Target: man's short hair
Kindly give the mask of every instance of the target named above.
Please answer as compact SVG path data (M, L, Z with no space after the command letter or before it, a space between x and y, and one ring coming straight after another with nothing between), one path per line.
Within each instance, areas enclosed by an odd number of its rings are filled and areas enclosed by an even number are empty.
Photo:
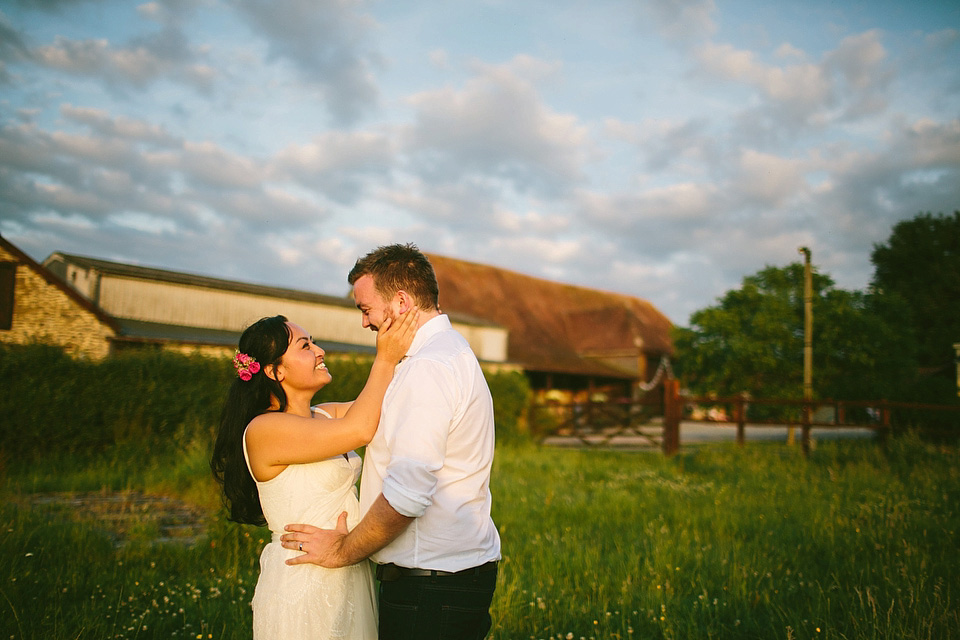
M439 289L434 269L427 256L420 251L416 245L410 243L381 246L359 259L348 275L348 284L353 285L362 277L366 275L372 276L375 289L385 300L390 300L399 290L404 290L413 297L420 308L427 310L438 309Z

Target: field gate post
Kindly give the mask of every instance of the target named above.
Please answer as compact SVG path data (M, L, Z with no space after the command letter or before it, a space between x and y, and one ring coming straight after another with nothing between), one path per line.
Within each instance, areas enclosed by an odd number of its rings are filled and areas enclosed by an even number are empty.
M747 393L742 391L737 397L736 408L737 430L736 440L738 445L741 447L745 446L746 405Z
M882 444L886 445L888 439L891 435L891 412L888 400L884 399L881 402L881 440Z
M803 406L802 419L802 452L805 457L809 457L810 451L810 436L812 417L812 404L809 399L805 399Z
M679 425L683 410L683 406L679 391L679 381L672 378L666 378L663 382L664 404L664 430L662 440L663 453L668 456L674 455L679 450Z

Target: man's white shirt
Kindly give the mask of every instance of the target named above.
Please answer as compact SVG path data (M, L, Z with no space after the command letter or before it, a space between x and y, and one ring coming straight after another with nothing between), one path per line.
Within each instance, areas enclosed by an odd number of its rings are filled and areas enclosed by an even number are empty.
M457 571L500 559L500 538L490 515L491 503L489 484L495 441L492 399L477 359L464 338L454 330L445 314L427 321L417 333L405 359L398 365L385 397L377 433L366 449L360 489L361 514L365 514L381 492L396 512L415 519L399 537L371 557L374 561L415 568Z

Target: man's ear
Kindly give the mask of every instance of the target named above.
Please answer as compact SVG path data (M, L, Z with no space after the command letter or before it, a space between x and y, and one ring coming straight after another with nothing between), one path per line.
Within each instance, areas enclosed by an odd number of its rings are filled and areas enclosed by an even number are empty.
M399 313L404 313L410 310L414 306L415 306L412 298L405 290L401 290L396 293L399 309Z

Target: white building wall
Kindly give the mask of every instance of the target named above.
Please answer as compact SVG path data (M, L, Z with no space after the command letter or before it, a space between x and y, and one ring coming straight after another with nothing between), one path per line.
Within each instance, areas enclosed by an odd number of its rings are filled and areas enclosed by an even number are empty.
M361 326L361 317L358 309L186 285L103 275L101 279L98 304L107 313L118 318L240 332L261 317L281 314L310 332L321 345L326 341L375 347L375 333ZM455 324L456 329L461 332L481 361L504 362L507 356L507 330L500 328Z
M483 327L458 325L457 329L464 335L473 350L483 360L498 362L503 362L507 360L508 332L503 329L495 327ZM481 352L485 355L480 356Z
M99 274L95 271L85 269L69 263L67 263L65 280L69 285L87 299L94 301L96 284Z
M312 332L317 339L372 346L376 343L373 334L360 326L359 312L351 309L322 305L316 303L170 283L120 278L104 275L100 284L99 306L108 313L117 317L136 320L233 331L240 331L262 317L281 314Z

